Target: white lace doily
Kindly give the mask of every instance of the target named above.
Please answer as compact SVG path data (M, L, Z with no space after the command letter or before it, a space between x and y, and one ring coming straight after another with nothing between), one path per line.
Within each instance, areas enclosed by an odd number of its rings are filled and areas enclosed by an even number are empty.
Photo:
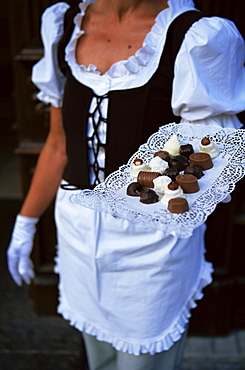
M69 200L74 203L103 212L106 212L114 216L126 219L132 222L141 222L149 224L154 228L159 228L165 232L165 235L173 234L181 238L185 238L190 236L195 228L201 225L214 210L217 204L225 199L234 189L236 183L245 175L245 130L239 129L224 129L217 126L210 126L199 124L182 124L170 123L170 124L160 127L159 131L153 134L145 144L141 145L139 149L129 160L127 164L122 166L116 171L109 175L104 182L99 185L93 190L83 190L77 194L73 194ZM190 210L182 214L173 214L168 211L165 205L160 202L148 205L140 202L138 197L131 197L126 195L126 189L129 183L134 180L130 177L130 172L132 164L135 158L142 158L147 165L156 151L162 150L165 142L174 134L175 132L181 144L192 144L195 152L199 151L199 143L202 138L207 136L214 142L220 151L219 156L212 161L214 165L212 169L203 172L206 174L198 181L200 189L197 193L187 195Z

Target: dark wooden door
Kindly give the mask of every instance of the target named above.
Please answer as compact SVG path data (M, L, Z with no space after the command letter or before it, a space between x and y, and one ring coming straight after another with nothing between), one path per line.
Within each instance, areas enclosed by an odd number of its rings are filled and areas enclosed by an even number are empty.
M244 194L245 182L245 178L238 183L235 191L232 194L232 201L228 204L219 204L213 214L208 218L207 225L206 239L207 259L213 263L214 267L214 280L212 284L205 289L205 297L199 304L197 309L193 310L193 315L190 327L190 332L194 334L226 334L231 330L236 328L245 327L245 306L243 300L245 293L245 252L243 239L245 232L245 198ZM242 0L227 1L217 0L196 0L195 3L198 8L203 11L204 15L210 16L217 15L234 21L244 38L245 36L244 12L242 10L244 5ZM245 113L238 114L240 119L245 125Z

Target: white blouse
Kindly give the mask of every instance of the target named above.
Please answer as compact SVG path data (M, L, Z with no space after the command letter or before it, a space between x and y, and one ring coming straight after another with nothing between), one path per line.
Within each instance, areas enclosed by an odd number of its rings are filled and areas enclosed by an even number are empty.
M242 127L235 117L225 117L224 115L231 116L245 109L245 71L244 67L245 51L244 40L233 23L228 20L216 17L204 17L192 25L185 37L176 60L173 87L172 107L174 114L179 115L186 121L198 121L215 117L215 122L223 126ZM167 29L173 19L185 11L195 9L193 0L169 0L169 7L159 13L151 30L146 36L141 49L128 59L114 63L106 73L101 75L94 65L84 66L77 63L75 56L75 50L78 38L84 34L82 23L86 8L96 0L85 0L79 4L81 11L74 19L75 27L70 41L66 48L66 59L75 78L92 89L98 95L102 95L111 90L125 89L142 86L153 74L157 69L165 41ZM63 32L63 22L64 14L69 7L66 3L61 2L50 7L43 13L41 30L45 53L43 58L34 66L32 77L34 83L40 90L39 99L56 107L62 106L65 78L59 70L56 53L58 44Z

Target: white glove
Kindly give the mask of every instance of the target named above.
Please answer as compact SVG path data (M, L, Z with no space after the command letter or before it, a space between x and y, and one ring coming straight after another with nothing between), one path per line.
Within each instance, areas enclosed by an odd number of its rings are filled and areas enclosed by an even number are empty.
M11 275L16 284L20 286L22 285L22 279L26 284L30 284L31 280L35 276L34 271L34 267L32 262L30 256L33 246L33 241L36 229L36 224L39 219L37 218L33 218L17 215L13 230L12 236L9 247L7 251L8 268Z

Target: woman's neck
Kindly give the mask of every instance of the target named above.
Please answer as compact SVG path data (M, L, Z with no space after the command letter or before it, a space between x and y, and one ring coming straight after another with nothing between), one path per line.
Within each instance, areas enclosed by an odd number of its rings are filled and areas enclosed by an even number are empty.
M127 16L136 12L144 13L149 15L152 13L157 14L163 9L168 7L167 0L101 0L94 4L96 4L108 14L114 15L114 17L118 19L119 23L121 21Z

